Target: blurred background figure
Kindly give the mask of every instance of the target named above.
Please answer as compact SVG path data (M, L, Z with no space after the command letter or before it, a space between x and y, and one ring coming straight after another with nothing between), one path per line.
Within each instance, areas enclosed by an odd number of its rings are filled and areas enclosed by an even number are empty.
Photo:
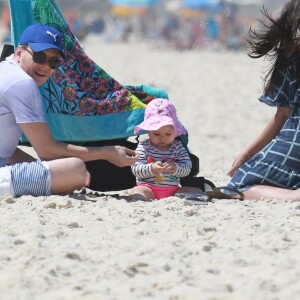
M182 51L194 49L231 50L236 51L245 49L246 45L245 38L250 26L256 26L256 19L259 15L259 11L264 5L273 16L277 14L287 0L56 0L66 19L72 31L79 41L83 41L88 35L97 35L109 43L118 42L148 42L159 48L171 48ZM10 19L8 5L8 0L0 0L0 12L1 16L0 31L1 43L10 43Z
M0 17L1 15L0 24L0 34L1 42L4 43L10 43L11 38L10 37L10 15L9 8L7 2L8 1L0 1Z

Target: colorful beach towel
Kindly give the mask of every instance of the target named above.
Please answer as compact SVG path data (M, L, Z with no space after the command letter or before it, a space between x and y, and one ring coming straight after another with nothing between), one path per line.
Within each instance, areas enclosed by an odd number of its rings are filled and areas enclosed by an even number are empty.
M9 0L11 17L12 39L14 46L16 47L23 31L28 25L38 22L44 24L48 24L60 30L65 36L64 43L66 55L64 63L40 89L42 94L45 112L48 123L55 139L61 141L78 142L106 140L130 137L134 135L133 128L143 120L145 105L155 97L168 98L167 91L144 85L136 86L125 86L119 83L88 57L71 31L58 6L54 0Z

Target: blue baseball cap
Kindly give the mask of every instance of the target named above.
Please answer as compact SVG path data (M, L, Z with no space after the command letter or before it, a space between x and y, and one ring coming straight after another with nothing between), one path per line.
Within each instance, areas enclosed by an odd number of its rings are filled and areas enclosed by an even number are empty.
M34 52L38 52L49 49L58 49L64 58L63 43L63 37L61 32L51 26L38 23L36 23L27 27L24 31L19 41L19 45L29 45Z

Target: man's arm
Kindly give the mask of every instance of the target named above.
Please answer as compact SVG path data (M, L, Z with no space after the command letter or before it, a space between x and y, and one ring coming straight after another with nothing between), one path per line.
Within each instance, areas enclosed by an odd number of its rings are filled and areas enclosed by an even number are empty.
M19 125L39 157L44 160L50 160L69 157L78 157L84 161L88 161L101 159L106 160L120 167L129 166L135 163L136 159L134 151L120 146L87 147L78 146L66 143L55 141L46 122L33 122L31 123L20 123Z

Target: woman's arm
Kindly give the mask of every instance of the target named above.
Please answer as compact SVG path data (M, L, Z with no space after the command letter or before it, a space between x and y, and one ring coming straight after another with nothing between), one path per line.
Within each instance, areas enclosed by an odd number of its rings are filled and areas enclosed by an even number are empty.
M106 160L120 167L129 166L135 163L137 159L135 155L135 151L119 146L88 147L84 147L56 141L54 139L47 124L43 122L36 122L32 123L20 123L19 125L39 157L44 160L50 160L69 157L76 157L81 159L84 161L88 161L101 159Z
M292 109L287 107L278 107L276 112L274 116L269 120L266 126L262 132L247 148L247 149L240 153L235 159L231 168L228 173L229 176L232 176L239 167L253 156L266 146L270 141L276 137L285 123L290 114Z

